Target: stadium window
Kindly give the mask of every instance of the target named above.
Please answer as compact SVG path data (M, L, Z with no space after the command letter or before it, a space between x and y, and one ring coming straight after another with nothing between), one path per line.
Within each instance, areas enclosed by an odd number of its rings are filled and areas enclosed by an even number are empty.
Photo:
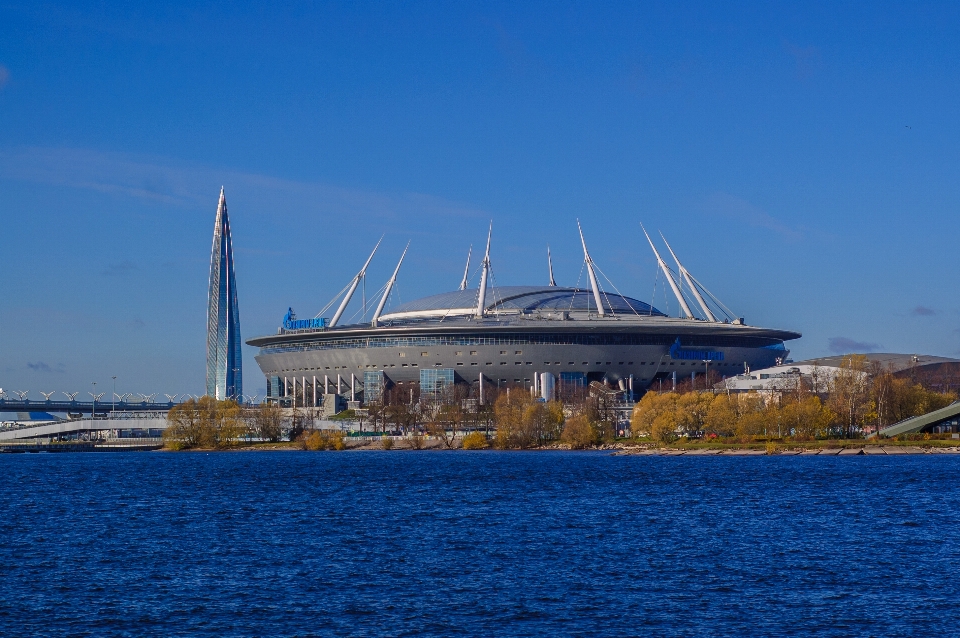
M522 351L520 350L518 350L516 351L515 352L516 355L521 355L522 353Z
M477 355L477 351L470 351L470 354L473 355Z
M400 352L398 356L402 358L406 356L406 353L404 352Z
M421 356L424 357L429 356L429 353L427 352L421 352Z
M480 365L476 362L472 362L471 365L471 366L475 366Z
M504 355L508 354L508 351L500 351L501 356L502 355Z

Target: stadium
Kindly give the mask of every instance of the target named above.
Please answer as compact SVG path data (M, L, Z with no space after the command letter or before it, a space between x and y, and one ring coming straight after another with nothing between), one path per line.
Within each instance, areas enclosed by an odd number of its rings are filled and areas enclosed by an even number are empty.
M369 321L343 326L340 321L377 248L345 289L327 307L341 301L333 316L299 320L291 308L276 334L249 339L247 343L260 349L256 359L268 382L268 399L316 407L331 399L370 402L379 400L387 388L414 389L422 396L458 383L482 403L489 387L522 386L549 400L560 387L584 387L595 381L620 393L629 402L655 383L666 384L707 372L730 377L750 368L765 368L785 362L789 353L783 342L801 337L797 332L749 326L736 317L683 267L667 243L677 269L669 268L648 236L665 283L678 301L680 317L671 317L645 302L602 289L581 231L585 268L590 286L564 287L555 285L548 251L549 281L544 285L490 287L490 233L481 267L479 287L468 287L469 257L459 289L407 302L383 313L403 261L402 255Z

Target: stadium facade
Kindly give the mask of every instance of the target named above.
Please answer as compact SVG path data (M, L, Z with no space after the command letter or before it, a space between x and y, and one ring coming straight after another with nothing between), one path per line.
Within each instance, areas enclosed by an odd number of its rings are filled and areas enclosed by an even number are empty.
M216 217L211 255L208 296L206 394L221 400L242 396L242 363L240 325L231 231L224 190L221 188Z
M454 382L471 386L473 395L483 401L485 387L521 385L547 397L556 386L583 386L595 381L623 391L627 397L637 396L653 384L711 371L727 376L784 362L789 354L783 342L800 337L800 333L749 326L734 316L677 262L676 272L667 266L651 242L666 283L678 299L681 317L671 317L645 302L601 289L596 269L583 240L584 260L590 287L563 287L555 285L551 267L547 286L490 286L490 235L480 271L479 287L468 288L469 259L459 289L406 303L383 313L403 257L385 287L375 312L366 322L347 326L339 323L377 248L347 287L333 318L297 319L291 308L277 334L252 338L247 343L260 349L256 359L267 379L269 399L292 397L306 405L319 405L324 395L340 394L349 400L376 400L387 387L419 388L421 395L433 393Z

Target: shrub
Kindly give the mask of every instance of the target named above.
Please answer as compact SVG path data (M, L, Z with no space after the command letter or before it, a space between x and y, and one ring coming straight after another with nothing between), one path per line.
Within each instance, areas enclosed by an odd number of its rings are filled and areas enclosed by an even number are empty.
M301 438L301 444L304 449L310 451L318 451L326 448L326 441L319 431L314 430L308 434L304 434Z
M561 438L562 442L570 445L572 449L581 449L598 444L598 433L596 428L586 416L581 414L572 417L568 419L562 433Z
M415 431L410 438L413 449L419 450L423 449L425 445L425 437L420 433Z
M330 436L331 444L332 448L337 451L342 451L346 449L346 440L344 434L341 432L335 432Z
M462 441L462 449L467 450L486 449L488 446L487 440L484 434L475 430L465 436Z
M381 445L382 449L386 450L390 450L394 444L393 439L389 436L385 435L381 437Z
M777 445L769 440L766 444L765 449L767 455L772 455L777 453Z

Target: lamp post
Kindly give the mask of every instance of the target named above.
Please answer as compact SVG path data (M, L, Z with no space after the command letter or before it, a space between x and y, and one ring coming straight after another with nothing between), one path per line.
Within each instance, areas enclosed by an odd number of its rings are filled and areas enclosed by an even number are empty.
M95 419L95 412L96 394L95 389L96 391L96 382L92 382L93 389L93 393L91 394L92 398L92 404L91 419Z
M112 408L111 412L111 416L113 416L115 412L116 394L115 390L116 388L116 381L117 377L112 375L113 385Z
M709 389L708 370L709 363L709 359L704 359L703 362L705 366L705 386L704 390L706 391Z
M237 395L238 397L236 383L237 373L241 368L232 368L233 375L232 379L233 381L232 385L233 395L226 398L232 398L237 401ZM239 404L242 401L238 401Z

